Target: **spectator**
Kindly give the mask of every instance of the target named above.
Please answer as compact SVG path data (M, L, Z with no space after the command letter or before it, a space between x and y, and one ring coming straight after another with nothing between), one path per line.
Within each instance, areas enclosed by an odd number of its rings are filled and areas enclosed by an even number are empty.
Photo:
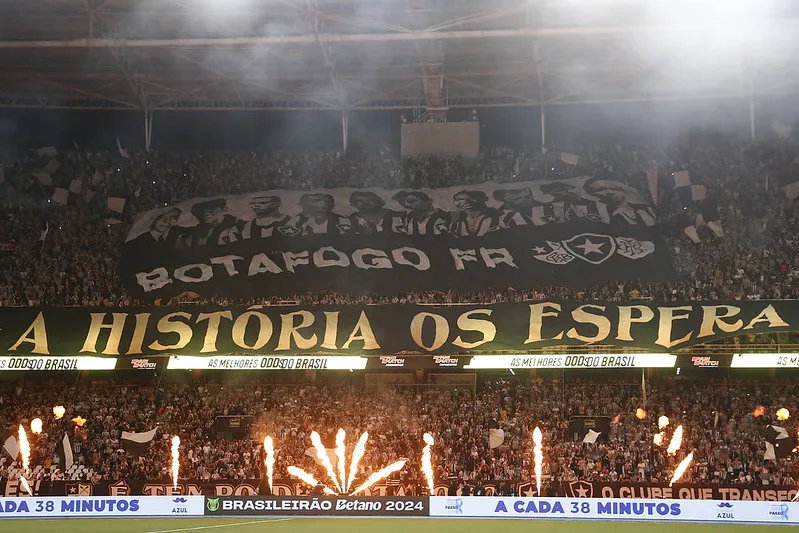
M537 426L543 430L545 476L551 481L612 481L668 483L679 460L692 450L695 458L683 481L753 486L793 484L799 477L799 461L795 455L774 461L764 459L766 426L772 422L768 416L753 417L756 406L783 407L799 413L797 382L692 381L660 379L648 382L647 420L639 420L633 415L640 405L641 384L615 380L514 380L490 380L475 389L460 387L404 387L376 390L350 385L187 385L121 386L108 383L76 386L53 383L46 387L21 386L0 389L0 423L11 429L38 416L48 420L53 405L64 404L68 414L61 420L46 423L44 434L31 436L32 464L63 464L58 450L64 431L74 433L71 418L79 414L88 420L73 436L75 463L86 465L101 479L170 479L170 436L181 436L181 478L219 481L263 478L263 437L270 434L275 441L278 477L284 477L288 465L299 466L324 481L326 474L306 452L314 429L331 442L337 427L345 428L350 449L364 430L371 435L358 479L402 457L409 460L400 476L403 481L423 487L426 483L419 469L424 431L435 436L434 461L437 483L456 482L475 486L532 480L532 430ZM608 416L615 419L609 438L594 445L572 440L567 427L571 416ZM256 419L248 437L235 440L216 440L213 429L216 415L252 414ZM670 432L679 424L685 429L680 455L672 457L652 442L661 413L671 418ZM146 455L137 458L118 450L121 431L143 431L160 428ZM489 449L489 428L504 429L504 445ZM19 470L19 463L0 466L0 478ZM41 476L60 476L42 470Z

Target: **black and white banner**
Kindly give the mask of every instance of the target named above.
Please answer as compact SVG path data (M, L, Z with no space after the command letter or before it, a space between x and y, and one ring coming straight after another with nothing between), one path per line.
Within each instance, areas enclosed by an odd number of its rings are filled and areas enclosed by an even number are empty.
M436 366L460 366L446 355L475 355L465 368L593 368L674 367L676 358L667 351L733 336L798 330L799 301L759 301L636 303L569 301L562 300L438 306L416 304L222 307L218 306L95 308L0 308L0 350L11 355L0 356L0 371L65 371L131 369L157 370L159 364L148 356L174 354L168 365L169 369L362 369L367 366L361 355L390 356L379 362L387 368L404 366L406 355L437 355ZM568 354L530 355L525 353L546 346L568 344L638 347L657 352L653 354ZM734 358L732 367L799 368L797 354L753 354ZM117 356L127 361L117 367ZM493 355L502 351L516 355ZM296 355L288 360L277 356ZM209 356L241 356L234 358Z
M211 498L236 496L240 497L271 496L276 498L257 498L262 501L278 501L278 497L302 496L308 494L310 488L295 479L282 479L276 478L271 492L266 479L249 479L221 481L179 480L177 487L167 480L146 480L136 479L112 481L48 481L39 479L31 482L33 496L77 496L81 497L100 496L206 496ZM797 496L796 485L775 486L705 485L688 483L664 484L636 483L610 483L576 480L545 485L545 490L554 496L570 498L669 499L790 502ZM506 495L511 491L520 496L538 496L535 482L515 480L485 482L479 487L456 480L437 479L434 491L435 496L461 496L479 493L486 496L496 496L500 491ZM411 483L389 484L384 480L367 489L359 496L365 498L385 497L392 498L427 495L427 487ZM29 495L18 479L0 481L0 497L24 497ZM261 507L278 506L277 502L257 505ZM295 505L281 503L279 507Z
M659 237L654 210L637 190L613 180L583 177L553 182L485 183L461 187L422 190L334 189L309 192L280 190L230 197L200 198L139 214L126 240L120 269L134 293L154 300L187 291L203 295L281 295L332 289L344 292L393 294L411 290L479 289L488 286L587 285L618 279L660 280L672 276L668 253Z

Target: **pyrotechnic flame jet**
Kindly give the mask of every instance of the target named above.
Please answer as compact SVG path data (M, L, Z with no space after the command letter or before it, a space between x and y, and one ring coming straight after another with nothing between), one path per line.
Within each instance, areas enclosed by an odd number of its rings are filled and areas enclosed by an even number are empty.
M271 495L273 488L273 472L275 460L274 449L273 442L271 436L267 436L264 440L265 460L265 464L267 471L267 476Z
M336 452L338 472L340 486L346 491L346 446L345 444L346 434L343 429L339 429L336 436Z
M422 464L421 469L425 476L427 481L430 495L432 496L434 492L434 474L432 466L432 451L431 449L434 444L434 438L428 433L424 433L423 439L426 444L423 450L422 459Z
M350 487L351 487L357 473L357 469L360 461L365 453L365 447L369 437L368 432L364 432L359 439L359 440L355 447L351 461L349 474L346 485L345 491L349 491Z
M404 467L406 460L400 460L370 475L366 482L353 491L350 495L354 495L365 490L373 485L377 482L391 475L391 474L400 470Z
M673 477L670 483L670 486L679 480L685 472L691 463L693 459L693 451L689 455L684 458L678 466L674 473Z
M171 465L171 469L173 481L173 489L177 490L177 486L179 474L179 454L180 438L177 436L173 436L172 440L171 453L172 461Z
M30 453L31 453L30 446L24 427L20 424L18 431L18 438L19 448L22 460L23 473L20 477L20 481L28 493L32 496L32 491L27 481L26 477L29 471Z
M312 487L315 487L319 485L319 483L312 475L297 467L293 466L289 466L287 470L290 475L299 479L303 482ZM331 495L335 495L336 493L327 487L324 487L323 490L325 494Z
M327 454L327 451L322 442L319 433L314 430L311 434L311 438L312 444L315 449L318 458L327 471L328 475L333 482L338 492L341 493L343 490L338 481L332 464Z
M542 433L538 427L536 427L533 433L534 449L533 447L534 459L534 469L536 478L537 494L539 497L541 494L542 464L543 463L542 444Z
M680 448L682 443L683 435L683 426L679 425L675 430L669 445L666 452L670 455L675 455Z

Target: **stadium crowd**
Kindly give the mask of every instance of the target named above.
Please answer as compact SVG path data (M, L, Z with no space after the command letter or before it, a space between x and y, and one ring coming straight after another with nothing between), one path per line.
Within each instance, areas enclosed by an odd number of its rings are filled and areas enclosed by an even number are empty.
M288 465L300 466L325 481L325 472L308 453L311 431L319 431L327 448L332 448L336 427L346 429L350 453L360 433L367 430L370 437L357 479L403 457L409 460L396 479L422 488L425 484L420 469L423 432L430 432L436 440L433 454L437 484L478 486L491 483L507 493L515 488L514 482L531 479L532 429L539 425L543 431L545 475L549 481L587 480L668 483L678 462L692 450L695 460L682 481L710 484L762 486L794 485L799 478L799 457L795 452L786 458L765 459L767 425L778 424L794 434L793 418L784 423L773 420L778 407L799 413L799 384L795 381L776 382L704 381L661 379L647 382L646 419L638 419L635 411L644 405L640 383L514 377L489 380L476 387L394 387L375 389L357 385L215 385L195 383L123 386L104 383L76 386L56 384L46 387L16 384L0 391L0 423L10 431L38 416L45 420L44 434L30 436L33 451L30 465L41 465L37 475L41 479L64 479L63 435L70 434L75 464L87 466L79 478L97 480L141 479L170 480L170 440L173 435L181 436L181 478L211 481L264 478L263 436L272 435L276 450L276 478L285 479ZM612 416L610 434L589 445L568 430L573 416ZM219 441L214 429L217 415L251 415L255 418L248 437ZM158 427L157 435L139 457L122 450L121 431L143 432ZM665 449L677 424L684 427L683 447L673 457ZM653 444L660 414L671 418L663 447ZM0 468L0 478L19 476L19 464L5 460ZM499 447L490 448L489 430L502 429L505 439ZM65 405L67 415L55 422L52 406ZM85 425L78 427L72 418L86 417ZM765 406L764 415L755 412L758 406Z
M0 389L0 426L12 433L21 420L39 416L47 421L43 435L32 435L32 464L42 466L37 477L64 478L62 436L69 433L76 463L91 468L91 479L169 479L169 436L181 436L181 477L210 480L262 478L263 470L262 436L275 437L279 472L293 464L327 477L308 453L310 432L346 428L351 448L361 430L371 435L360 477L399 458L409 459L399 478L423 487L419 465L424 431L435 435L436 479L456 483L505 483L505 491L513 490L511 481L530 480L531 431L538 425L544 429L545 473L551 481L591 480L668 482L678 461L692 449L696 459L684 479L712 483L759 485L794 485L799 477L797 457L765 461L765 430L771 416L753 417L755 406L784 407L799 414L797 382L760 384L660 381L649 384L645 421L633 415L643 405L640 384L489 380L477 388L413 387L372 390L357 386L266 385L226 387L203 384L40 386L17 385ZM23 160L3 163L0 179L0 306L131 306L140 303L127 294L116 271L123 242L136 213L194 198L269 190L375 186L406 189L541 179L553 180L584 175L607 175L647 192L647 172L657 168L659 178L656 210L681 279L666 283L642 283L630 280L579 289L560 287L495 287L474 293L436 292L356 297L331 291L237 302L217 297L215 303L443 303L516 301L542 298L690 300L799 298L799 202L788 198L779 183L785 174L795 173L799 146L774 142L758 144L706 135L661 147L608 146L570 150L579 160L562 161L560 150L490 150L476 160L427 158L399 159L388 153L182 153L106 153L43 151ZM688 170L694 183L705 185L718 213L723 233L701 225L695 243L684 230L694 219L675 189L672 172ZM574 415L614 417L609 436L595 445L573 440L567 422ZM661 413L685 427L684 448L673 458L651 442ZM255 417L250 439L214 440L215 416L248 413ZM121 450L121 431L145 431L160 428L150 449L138 457ZM0 478L19 475L19 464L7 459L0 466ZM489 429L503 429L504 443L493 450L489 446ZM54 187L71 188L64 205L54 200ZM121 214L108 209L108 198L125 198ZM52 406L65 405L68 415L53 422ZM88 419L81 428L71 420L78 415Z
M658 203L655 207L681 279L668 283L640 283L632 280L579 289L560 287L496 287L476 293L420 292L390 296L353 296L329 291L280 299L307 303L486 302L564 297L615 300L643 298L662 301L716 299L799 298L799 202L788 199L779 182L784 176L795 172L799 146L773 140L759 144L704 134L664 147L623 146L592 147L574 151L579 161L564 162L555 146L542 155L540 149L525 151L491 150L476 160L427 158L400 159L389 153L123 153L95 153L84 151L47 151L5 164L0 194L0 305L98 305L129 306L139 303L127 294L116 272L121 246L136 213L197 197L243 193L277 188L310 190L321 187L362 186L409 188L466 185L485 181L508 182L535 179L555 180L584 175L604 175L629 184L647 194L647 170L658 169ZM695 218L676 194L672 172L688 170L693 184L704 184L720 218L720 232L705 224L697 227L698 244L683 231ZM73 188L63 206L53 199L54 187ZM108 210L108 198L126 199L122 214ZM260 297L244 303L279 303L276 298ZM217 303L235 303L223 298L216 298Z

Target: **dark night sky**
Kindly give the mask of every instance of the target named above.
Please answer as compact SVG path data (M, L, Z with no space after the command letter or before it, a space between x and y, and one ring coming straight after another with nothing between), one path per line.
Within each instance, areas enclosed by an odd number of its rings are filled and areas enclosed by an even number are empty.
M547 109L547 142L554 142L565 149L576 144L657 142L667 140L696 129L707 129L749 137L749 108L746 100L717 100L597 105L554 106ZM338 149L341 145L340 114L302 111L288 112L163 111L155 113L152 148L158 150L175 150ZM126 148L141 149L144 145L143 112L43 110L39 109L0 109L0 157L18 154L30 148L52 145L61 148L72 148L74 141L82 148L97 150L115 150L117 136ZM540 119L538 108L502 108L480 110L482 147L509 146L514 147L540 145ZM352 112L350 120L350 148L399 148L400 112ZM770 135L770 123L777 118L792 126L799 115L799 96L783 97L756 100L756 129L759 136ZM450 120L467 119L470 109L461 109L450 112Z

